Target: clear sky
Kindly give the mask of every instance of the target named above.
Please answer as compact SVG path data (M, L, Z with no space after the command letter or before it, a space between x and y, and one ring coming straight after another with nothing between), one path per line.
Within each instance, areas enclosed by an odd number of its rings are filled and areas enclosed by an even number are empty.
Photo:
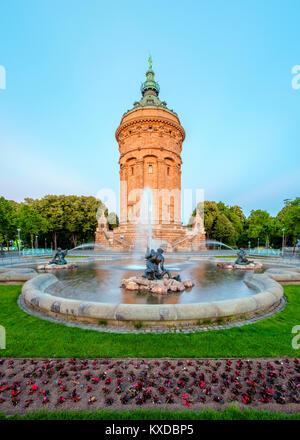
M253 209L267 209L273 216L281 209L284 199L300 196L300 90L292 87L292 67L300 64L300 0L209 0L161 1L39 0L11 0L2 3L0 9L0 64L6 70L6 90L0 90L0 141L1 153L0 194L9 199L20 201L25 197L40 197L46 194L96 195L101 188L110 188L119 192L118 147L114 134L122 115L140 96L140 86L147 68L147 59L151 51L154 70L161 89L160 98L167 101L168 107L177 112L186 131L186 139L183 145L182 188L204 188L205 199L240 205L247 215Z

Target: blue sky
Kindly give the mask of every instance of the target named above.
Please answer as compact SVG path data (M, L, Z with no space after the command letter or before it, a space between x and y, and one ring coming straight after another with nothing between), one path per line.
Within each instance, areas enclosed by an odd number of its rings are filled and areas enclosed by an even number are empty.
M152 55L154 70L161 89L160 98L178 113L186 134L183 150L182 188L204 188L205 199L240 205L248 215L251 209L267 209L273 216L281 209L284 199L299 196L300 178L300 131L299 121L300 91L292 88L292 67L300 64L300 44L299 36L300 2L296 0L262 0L151 1L47 0L13 0L0 5L0 64L6 69L6 90L0 90L1 195L19 201L26 197L40 197L46 194L75 194L96 195L101 188L110 188L119 192L118 147L114 134L123 114L140 96L140 84L144 79L149 51Z

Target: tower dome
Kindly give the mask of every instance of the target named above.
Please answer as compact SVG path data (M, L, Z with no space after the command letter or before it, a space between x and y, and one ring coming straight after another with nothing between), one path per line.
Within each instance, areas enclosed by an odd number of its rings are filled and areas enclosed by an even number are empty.
M167 104L165 101L161 101L159 97L160 87L157 81L155 81L155 74L152 68L152 60L151 55L148 60L149 64L148 69L146 73L146 81L141 84L141 88L142 98L138 101L134 102L134 109L140 107L158 107L167 108ZM127 113L131 111L130 109Z

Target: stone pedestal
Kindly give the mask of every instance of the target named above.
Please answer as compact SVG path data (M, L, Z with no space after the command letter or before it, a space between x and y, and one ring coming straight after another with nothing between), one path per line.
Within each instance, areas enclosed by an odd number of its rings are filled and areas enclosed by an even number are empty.
M186 280L182 282L173 279L165 278L158 280L149 280L140 276L135 276L127 279L123 279L120 286L129 291L133 291L148 292L152 294L162 295L173 292L181 292L185 290L194 286L193 280Z
M37 269L39 271L57 271L74 269L78 267L77 264L73 263L69 263L64 265L52 264L43 264L38 266Z
M246 265L241 265L233 263L218 263L217 265L219 268L231 270L231 269L246 270L257 270L262 269L263 265L262 263L250 263Z

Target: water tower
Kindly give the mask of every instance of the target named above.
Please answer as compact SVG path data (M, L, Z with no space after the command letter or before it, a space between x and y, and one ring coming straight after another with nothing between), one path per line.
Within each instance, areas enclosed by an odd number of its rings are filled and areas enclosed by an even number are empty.
M181 170L182 162L181 158L182 144L185 138L185 132L176 113L168 108L166 102L160 100L159 95L160 88L155 79L151 58L149 58L149 65L146 75L146 80L141 86L141 99L133 104L133 108L129 110L124 114L116 131L116 138L119 145L120 157L119 161L120 171L120 225L112 233L116 247L129 247L146 239L138 226L141 220L141 210L144 191L150 189L152 194L152 217L151 231L154 239L167 242L174 248L190 247L190 238L186 238L186 227L182 226L181 213ZM204 229L198 232L198 242L204 243ZM103 238L99 237L102 232L98 228L96 238L103 243Z

